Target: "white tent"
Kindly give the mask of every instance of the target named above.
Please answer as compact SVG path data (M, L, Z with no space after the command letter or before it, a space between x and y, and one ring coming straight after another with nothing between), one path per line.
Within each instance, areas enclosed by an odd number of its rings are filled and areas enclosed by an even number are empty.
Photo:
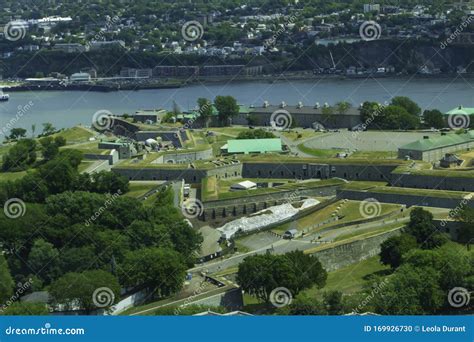
M247 181L242 181L242 182L231 185L231 190L248 190L255 189L257 188L257 184L253 182L246 180Z

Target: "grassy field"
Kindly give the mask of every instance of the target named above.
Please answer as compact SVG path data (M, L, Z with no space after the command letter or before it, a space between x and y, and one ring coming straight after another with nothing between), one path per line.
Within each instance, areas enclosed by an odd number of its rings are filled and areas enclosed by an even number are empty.
M220 179L214 186L207 184L203 194L207 195L207 194L212 192L217 193L217 199L224 199L237 198L255 195L274 193L287 190L296 190L304 187L304 189L335 185L340 185L345 184L342 180L336 179L332 179L317 181L296 182L292 180L272 179L245 179L256 183L261 182L270 182L285 183L285 184L269 188L259 188L251 190L230 191L230 185L240 182L237 180L224 180Z
M283 136L293 141L308 139L309 138L324 134L325 133L315 132L314 130L310 129L296 129L288 132L286 131L281 133Z
M143 183L139 182L130 182L129 185L129 191L124 195L131 197L138 198L144 195L150 190L156 187L158 185L151 183L147 182Z
M360 181L352 181L342 186L343 189L354 190L367 190L376 187L380 187L385 186L389 183L384 182L380 182Z
M385 266L380 263L378 255L365 260L328 273L327 283L325 287L321 289L314 287L304 291L304 293L314 297L320 297L323 291L340 291L346 294L351 294L359 291L363 289L364 285L368 283L368 279L370 275L381 274L385 274L390 270L389 266Z
M246 131L250 130L249 129L248 127L241 127L236 126L232 127L216 127L210 128L204 131L210 131L229 136L225 139L233 138L237 137L239 133Z
M437 197L450 198L461 199L470 194L469 192L454 191L442 190L422 189L412 188L390 187L377 187L370 189L370 191L380 193L392 194L409 195L428 196Z
M397 152L393 151L356 151L349 156L348 159L362 159L364 158L372 160L375 159L396 159L397 157Z
M329 150L330 149L316 149L310 148L304 145L304 144L300 144L297 146L299 150L307 154L320 158L334 158L336 155L338 151L333 149ZM344 150L339 150L342 151Z
M67 144L75 144L84 142L88 142L90 138L95 136L94 132L93 132L86 128L80 126L77 126L63 130L60 132L53 135L53 137L60 136L64 137L67 141Z
M367 164L367 159L352 159L348 161L347 159L333 158L307 158L299 156L298 157L285 155L275 154L259 154L257 155L239 155L239 159L244 162L255 163L265 162L274 163L308 163L317 162L315 163L342 164L365 165ZM400 165L407 165L409 162L396 159L377 159L370 162L371 165L391 165L395 166Z
M26 175L27 172L25 171L19 171L17 172L0 172L0 182L5 181L13 181L21 178Z
M88 168L94 163L94 161L84 160L80 163L78 167L78 171L81 173L85 171Z
M103 149L99 149L98 146L98 142L96 141L92 141L94 142L78 143L80 144L68 145L61 148L62 149L75 149L80 151L85 154L106 154L110 153L110 150Z

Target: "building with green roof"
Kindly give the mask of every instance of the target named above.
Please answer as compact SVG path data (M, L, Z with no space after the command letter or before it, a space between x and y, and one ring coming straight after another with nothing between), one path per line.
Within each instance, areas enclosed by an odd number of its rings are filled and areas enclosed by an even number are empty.
M470 116L474 115L474 108L470 107L464 107L461 105L445 113L446 116L453 115L465 115Z
M273 152L280 153L283 151L282 147L282 143L280 138L272 138L268 139L238 139L228 140L226 145L220 148L223 154L238 154L261 153L266 153Z
M474 131L470 131L463 134L446 134L442 133L440 136L432 137L426 136L422 139L402 146L398 149L398 155L399 159L405 159L407 158L417 160L421 160L429 162L433 162L438 161L444 157L448 153L454 153L458 151L469 149L474 147Z

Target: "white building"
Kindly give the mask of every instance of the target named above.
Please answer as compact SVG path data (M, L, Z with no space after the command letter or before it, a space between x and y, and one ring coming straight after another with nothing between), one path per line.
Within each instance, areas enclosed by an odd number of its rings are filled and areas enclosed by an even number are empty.
M78 72L80 73L75 73L70 76L70 81L73 82L87 82L91 81L91 77L90 74L83 72Z

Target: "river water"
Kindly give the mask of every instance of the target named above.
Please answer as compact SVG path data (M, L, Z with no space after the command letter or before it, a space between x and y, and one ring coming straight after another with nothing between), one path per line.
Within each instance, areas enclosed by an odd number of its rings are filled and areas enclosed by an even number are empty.
M108 93L76 91L11 92L9 102L0 102L0 127L4 132L6 127L22 127L30 130L32 124L36 124L38 133L41 129L41 123L50 122L57 128L69 127L79 123L90 125L93 114L97 111L105 109L115 114L132 113L140 109L164 108L172 109L174 100L184 110L194 107L198 97L213 98L218 95L233 95L240 104L260 106L265 100L275 104L284 101L288 104L295 104L300 101L305 105L314 106L315 102L333 104L339 101L349 101L355 106L366 100L382 102L389 101L394 96L409 96L423 108L435 108L446 111L460 105L474 108L474 80L460 77L455 79L443 78L439 79L395 78L338 80L334 79L271 82L245 82L198 84L175 89L162 89L112 92Z

